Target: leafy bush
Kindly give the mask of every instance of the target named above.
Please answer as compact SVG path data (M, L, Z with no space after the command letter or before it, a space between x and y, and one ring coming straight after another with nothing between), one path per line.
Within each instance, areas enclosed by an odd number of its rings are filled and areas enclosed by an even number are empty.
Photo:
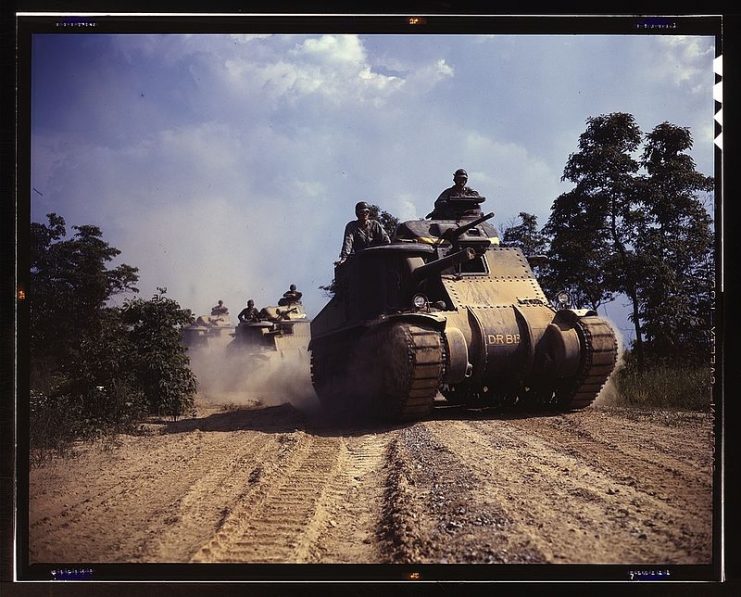
M70 446L75 436L75 416L64 399L55 398L41 392L32 390L30 394L30 451L31 465L39 465L55 456L67 456L70 452Z
M130 340L136 350L132 358L132 367L138 387L142 388L150 412L170 416L175 420L184 414L194 412L194 397L197 387L196 379L189 367L189 358L180 338L180 328L193 320L190 311L181 309L177 302L164 296L166 290L158 287L158 292L148 301L139 299L125 303L122 312L122 321L130 328Z
M165 297L163 288L149 301L137 300L125 302L122 309L106 306L114 295L126 292L137 292L138 269L125 264L112 269L107 264L121 253L103 240L101 230L95 226L74 226L73 238L68 238L64 218L48 213L48 224L31 223L29 304L31 361L30 438L32 462L42 462L52 456L68 454L73 440L100 437L131 430L149 414L164 414L176 418L192 410L196 383L180 339L180 327L192 321L191 312L181 309L175 301Z

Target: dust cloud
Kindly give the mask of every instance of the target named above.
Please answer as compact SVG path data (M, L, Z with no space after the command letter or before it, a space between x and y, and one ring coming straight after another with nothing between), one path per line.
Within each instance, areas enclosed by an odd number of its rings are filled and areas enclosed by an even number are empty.
M309 352L304 348L294 348L277 351L251 351L247 349L230 347L228 341L218 341L188 351L192 370L198 379L198 397L206 404L238 407L275 406L287 403L304 412L313 412L320 406L311 382Z

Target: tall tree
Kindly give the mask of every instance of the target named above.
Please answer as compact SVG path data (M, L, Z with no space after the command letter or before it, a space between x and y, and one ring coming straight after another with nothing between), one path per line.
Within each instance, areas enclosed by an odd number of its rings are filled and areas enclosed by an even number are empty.
M568 289L576 305L589 307L596 310L599 306L614 299L614 293L610 289L609 279L604 264L610 259L610 249L604 241L604 215L599 209L586 209L591 197L577 188L560 196L555 200L550 218L543 229L544 236L549 239L548 262L541 277L541 283L548 294L552 295L563 289Z
M632 308L630 317L635 329L635 345L638 361L642 362L642 336L638 290L639 274L645 267L635 249L635 242L639 231L645 228L645 214L639 207L639 194L635 176L641 164L632 156L641 143L641 132L632 115L625 113L613 113L587 119L587 130L579 138L579 151L569 156L562 179L574 182L576 186L572 192L561 196L555 203L546 230L552 237L552 266L557 277L562 267L572 278L580 273L587 274L590 281L594 281L595 269L602 278L603 289L593 297L593 304L609 300L614 292L624 293L629 298ZM585 258L581 266L573 261L583 249ZM589 288L593 293L600 285L589 284ZM590 295L585 286L583 294Z
M689 129L664 122L647 135L641 162L648 175L642 179L641 203L650 216L650 223L636 241L636 250L643 255L647 270L642 278L648 282L638 286L638 293L641 303L640 313L649 351L655 359L707 359L709 320L714 274L712 259L713 238L710 217L696 194L713 190L713 179L697 172L694 162L687 152L693 144Z
M645 360L644 337L652 354L674 359L679 355L693 352L707 344L704 316L709 312L712 278L710 217L697 198L697 192L712 190L712 179L697 172L693 161L685 152L693 146L689 130L664 122L647 135L640 162L634 158L642 140L641 132L630 114L615 113L588 119L587 130L580 136L578 152L570 156L562 179L574 182L576 187L555 200L550 219L544 229L551 241L549 274L556 280L578 287L578 296L591 300L594 307L620 293L627 296L631 304L630 318L635 328L635 354L637 365L642 366ZM647 172L639 176L641 167Z
M89 336L96 336L96 325L108 300L114 295L128 291L137 292L138 269L125 264L110 269L107 264L121 253L102 239L102 231L94 225L72 226L76 232L72 238L66 239L66 225L62 217L52 213L47 215L48 224L31 223L30 252L31 264L29 294L32 361L32 372L51 369L76 370L82 342Z

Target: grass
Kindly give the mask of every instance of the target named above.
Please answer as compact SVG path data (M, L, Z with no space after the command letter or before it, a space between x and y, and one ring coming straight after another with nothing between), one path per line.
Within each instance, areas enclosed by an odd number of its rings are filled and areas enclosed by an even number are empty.
M713 400L710 368L706 366L696 366L677 367L657 366L643 371L630 367L626 367L617 372L613 377L615 391L611 395L610 404L642 408L665 408L698 411L710 411Z

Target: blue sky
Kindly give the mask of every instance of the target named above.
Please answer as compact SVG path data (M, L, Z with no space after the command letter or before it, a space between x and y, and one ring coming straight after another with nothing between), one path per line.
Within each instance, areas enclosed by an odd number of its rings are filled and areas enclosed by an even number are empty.
M423 217L457 168L467 168L470 185L488 198L483 208L495 211L495 224L509 226L520 211L533 212L544 225L554 199L571 186L559 180L589 117L618 111L632 113L645 134L663 121L690 128L695 142L692 155L700 172L713 175L713 76L714 42L713 37L660 35L421 35L35 34L33 39L32 86L31 185L42 194L31 193L32 221L44 221L46 212L57 212L71 225L94 224L102 228L105 240L122 251L120 260L140 268L140 293L147 298L161 285L183 306L201 314L222 298L235 314L252 297L258 306L273 304L292 282L303 291L308 314L315 315L327 300L317 286L331 281L345 223L353 217L353 204L364 199L404 219ZM617 304L607 314L619 318Z

